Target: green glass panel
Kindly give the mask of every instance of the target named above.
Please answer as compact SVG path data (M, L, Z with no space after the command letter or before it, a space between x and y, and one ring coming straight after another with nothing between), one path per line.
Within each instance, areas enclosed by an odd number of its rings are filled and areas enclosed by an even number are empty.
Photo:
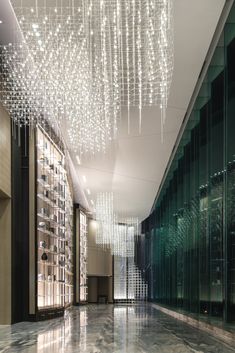
M228 321L235 321L235 64L235 6L234 4L212 59L174 158L159 197L156 201L151 219L149 231L145 233L145 265L146 277L149 282L149 299L176 308L181 308L190 312L211 317L215 317Z

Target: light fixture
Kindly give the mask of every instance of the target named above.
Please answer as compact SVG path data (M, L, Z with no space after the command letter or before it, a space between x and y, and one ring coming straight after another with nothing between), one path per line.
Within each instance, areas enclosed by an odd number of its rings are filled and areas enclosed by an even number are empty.
M81 161L79 156L77 155L76 154L76 158L78 165L81 165Z
M0 22L1 25L3 23L1 19Z
M139 234L139 225L138 218L134 217L121 217L114 213L114 197L112 192L102 192L97 194L96 205L96 220L99 227L96 233L96 242L104 247L109 247L111 250L113 255L124 256L134 256L134 244L136 236Z
M172 0L117 0L113 1L103 0L84 0L75 5L73 0L69 6L61 6L54 8L45 0L41 8L36 0L34 7L26 7L21 0L22 6L14 8L24 39L22 44L3 47L2 80L4 84L0 99L9 111L12 118L16 124L33 125L38 122L49 121L53 126L57 126L68 143L68 147L78 153L81 158L88 153L105 152L109 143L116 137L118 122L122 106L126 106L128 111L128 130L130 130L130 108L134 106L139 108L139 128L141 132L142 109L146 106L158 106L161 110L161 119L163 128L173 69L173 41Z
M96 243L104 247L110 247L111 243L114 238L114 231L115 217L113 207L113 193L111 192L100 192L97 194L96 201L96 219L98 226L96 234Z
M114 295L115 299L146 300L148 290L148 286L146 282L143 278L140 270L135 263L135 250L136 240L139 234L139 225L138 218L134 217L121 217L114 214L114 198L112 192L102 192L97 194L96 205L96 217L97 227L95 232L96 236L96 243L106 249L110 249L114 259ZM126 289L127 284L128 286L128 296Z

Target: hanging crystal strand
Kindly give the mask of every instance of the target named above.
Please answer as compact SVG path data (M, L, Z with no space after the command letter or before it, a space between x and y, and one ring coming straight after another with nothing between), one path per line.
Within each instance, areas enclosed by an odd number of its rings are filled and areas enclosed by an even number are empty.
M147 0L147 10L146 8L147 14L148 27L147 34L147 58L146 62L148 62L149 69L147 71L146 83L146 87L148 87L149 91L149 97L148 95L149 103L151 106L153 103L153 82L152 82L154 75L154 63L155 57L153 47L154 33L153 16L154 16L152 12L154 12L153 5L149 0Z
M164 125L165 123L166 114L167 98L167 69L168 71L167 62L167 37L168 23L167 19L168 11L168 0L166 0L165 5L165 9L164 14L165 18L164 37L164 76L164 83L163 81L164 87L164 105L163 120Z
M138 17L137 36L138 38L137 43L138 61L138 80L139 88L138 86L139 92L139 134L141 134L142 118L142 69L141 50L141 13L140 8L139 6L138 12ZM141 6L140 4L138 5Z
M46 120L47 112L47 81L45 75L46 77L46 69L45 67L43 71L44 73L44 79L42 85L43 83L43 103L45 104L42 104L43 108L43 115ZM47 13L46 0L44 2L45 19L46 18L47 20ZM46 30L45 28L44 35L44 42L46 42ZM42 126L44 124L44 120L43 118L43 122Z
M87 34L86 33L85 18L85 1L87 0L82 0L82 20L84 28L84 33L86 37Z
M166 27L165 18L165 1L167 0L163 0L160 17L160 39L159 43L160 49L160 57L159 62L161 79L160 86L160 95L161 95L160 99L161 119L161 140L163 144L163 128L165 117L164 111L165 107L165 71L164 73L165 67L165 25Z
M129 7L128 0L126 0L125 7L125 23L126 41L126 46L125 44L126 50L126 65L127 77L124 78L127 80L127 98L128 116L128 134L130 134L130 79L129 56L129 24L128 26L129 20L128 16L129 14Z
M170 30L171 28L172 22L171 24L172 20L172 14L171 16L172 7L172 0L167 0L167 23L168 21L167 29Z
M72 15L74 18L75 12L74 9L75 11L74 6L74 0L72 0Z
M136 44L135 31L136 25L135 21L136 17L136 7L135 5L136 1L134 0L132 0L132 46L133 54L132 52L133 60L133 64L132 62L133 67L132 72L133 70L133 78L132 76L133 82L133 100L132 104L135 105L136 103L136 57L135 53L136 49Z
M161 112L161 143L165 142L164 141L164 129L165 113L165 107L161 106L160 110Z
M36 16L38 19L38 0L35 0L35 4Z
M113 8L110 4L107 9L108 13L108 20L107 18L108 26L108 33L109 39L108 37L109 49L109 58L110 74L109 72L110 78L110 83L109 83L111 87L110 87L112 91L112 100L114 99L113 94L113 56L112 57L113 47L112 37L113 29L113 14L114 16L113 9Z
M100 5L101 25L101 47L102 67L102 76L103 88L104 110L104 120L105 126L106 128L108 115L107 112L108 97L107 86L107 60L106 41L106 17L104 1L102 0L101 1Z
M118 55L118 44L117 15L117 8L114 7L114 29L113 33L114 39L114 68L113 72L114 78L114 107L115 111L114 130L114 135L116 138L117 128L117 118L118 110L120 109L119 104L120 106L120 101L121 97L120 96L119 77Z
M110 69L109 60L110 56L109 55L109 17L108 15L109 7L104 7L105 11L104 18L105 29L104 27L105 38L104 42L105 50L105 104L106 108L105 121L106 126L105 133L106 131L105 137L105 141L108 141L110 122L111 104L113 104L112 99L112 87L110 87L111 76L110 73L111 67Z
M90 14L89 31L89 38L90 44L89 42L90 59L90 79L92 83L93 77L93 49L92 51L93 45L93 26L92 28L93 20L93 4L91 0L90 3Z
M112 49L113 51L112 44L111 29L113 18L113 17L111 14L111 6L108 6L108 10L107 8L108 13L108 17L107 21L108 25L108 36L109 54L109 64L108 62L109 70L110 70L108 73L109 91L109 96L110 94L112 105L114 101L114 92L115 88L113 86L113 66ZM111 112L111 108L109 105L109 121L108 125L110 126L111 121L110 116ZM110 99L109 102L110 104ZM115 117L114 118L115 120Z
M103 0L100 1L99 12L99 24L100 36L98 45L97 52L98 57L97 58L97 62L99 65L98 60L100 60L100 66L98 66L100 71L100 80L101 84L100 88L102 97L104 96L103 87L104 89L104 60L103 41ZM102 110L103 119L105 119L105 108L104 103L101 108Z
M117 64L117 70L118 68L117 75L119 76L117 76L119 88L119 107L120 121L122 117L122 110L121 110L123 95L123 85L122 66L122 54L121 47L122 43L121 36L121 31L120 12L120 0L116 0L116 19L117 39L117 49L116 47L118 61Z
M123 18L122 13L123 15L123 10L121 4L123 2L119 3L120 15L119 13L120 25L120 34L119 32L120 38L120 50L121 68L121 76L122 84L121 82L123 101L125 101L125 90L124 73L124 56L123 45L124 47L123 38ZM125 4L124 5L125 7Z

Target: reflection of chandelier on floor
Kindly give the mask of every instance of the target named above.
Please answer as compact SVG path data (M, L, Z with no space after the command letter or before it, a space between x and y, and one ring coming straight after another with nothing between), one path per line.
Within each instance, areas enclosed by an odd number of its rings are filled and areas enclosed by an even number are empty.
M2 80L4 84L1 94L1 99L10 112L14 120L26 124L32 124L45 118L55 124L63 131L68 131L69 147L77 150L80 154L88 152L104 151L108 143L116 136L118 119L122 106L128 106L128 130L130 107L135 106L139 108L139 124L141 128L141 111L144 106L160 106L162 113L162 125L164 120L173 68L173 38L172 15L172 0L82 0L78 6L74 0L69 1L65 0L57 1L57 7L51 7L48 0L35 0L35 7L24 7L25 0L21 0L22 7L16 7L16 0L13 6L24 38L24 43L6 46L3 51Z

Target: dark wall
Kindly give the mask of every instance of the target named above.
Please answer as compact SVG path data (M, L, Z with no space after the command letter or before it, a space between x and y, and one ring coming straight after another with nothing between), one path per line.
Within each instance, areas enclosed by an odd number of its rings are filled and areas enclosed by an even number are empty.
M28 166L28 129L22 128L21 133L20 144L18 137L12 137L12 323L23 321L28 319L29 285L29 212L28 187L29 183ZM18 136L18 131L16 135Z

